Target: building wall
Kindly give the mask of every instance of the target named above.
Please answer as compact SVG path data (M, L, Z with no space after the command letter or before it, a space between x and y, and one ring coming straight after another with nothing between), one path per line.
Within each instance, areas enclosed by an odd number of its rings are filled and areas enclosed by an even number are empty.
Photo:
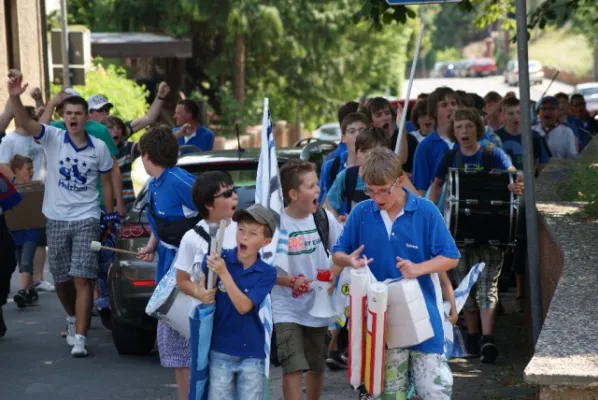
M8 70L12 68L18 68L24 75L25 81L29 83L29 88L40 87L43 93L46 91L47 80L45 62L44 36L42 18L44 18L41 0L0 0L0 108L7 102L6 81ZM23 103L33 105L34 103L30 96L23 96Z

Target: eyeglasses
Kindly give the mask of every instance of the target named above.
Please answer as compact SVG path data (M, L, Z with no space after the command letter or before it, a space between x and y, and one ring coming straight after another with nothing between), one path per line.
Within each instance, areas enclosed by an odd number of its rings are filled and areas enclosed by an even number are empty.
M389 188L378 191L374 191L366 186L363 191L367 196L371 197L381 195L390 195L395 187L399 179L398 177Z
M214 196L214 199L221 197L222 197L227 199L232 197L236 192L236 188L233 187L226 190L219 194Z
M350 129L346 131L346 135L347 134L351 135L358 134L362 133L365 129L366 128L363 128L359 129Z

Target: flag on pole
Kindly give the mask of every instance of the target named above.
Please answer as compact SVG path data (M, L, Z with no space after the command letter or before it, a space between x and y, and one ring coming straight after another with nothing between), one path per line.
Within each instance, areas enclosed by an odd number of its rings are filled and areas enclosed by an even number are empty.
M269 99L265 98L262 124L261 145L261 150L257 173L255 197L255 202L261 204L267 208L274 212L278 228L270 244L262 249L262 258L265 262L275 266L281 272L288 274L288 265L287 261L288 249L288 232L284 223L281 218L284 211L283 195L281 186L271 118L269 110Z

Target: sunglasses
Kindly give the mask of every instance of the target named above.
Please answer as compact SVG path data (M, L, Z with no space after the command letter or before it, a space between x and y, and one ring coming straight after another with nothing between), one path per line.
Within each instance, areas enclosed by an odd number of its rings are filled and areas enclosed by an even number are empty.
M215 199L221 197L228 199L226 198L231 198L236 192L236 188L233 187L233 188L228 189L219 194L214 196Z

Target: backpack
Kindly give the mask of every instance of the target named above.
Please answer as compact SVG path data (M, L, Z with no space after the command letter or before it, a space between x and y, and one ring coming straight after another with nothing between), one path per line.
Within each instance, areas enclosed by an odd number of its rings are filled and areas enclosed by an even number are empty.
M340 155L336 157L335 157L332 163L330 171L331 182L334 182L338 174L339 170L341 166L341 157Z
M347 214L351 211L353 202L358 203L367 200L368 196L364 192L360 191L356 191L356 187L358 178L359 170L359 166L354 166L346 169L345 182L345 190L342 194L345 200L345 203L347 207Z
M464 168L461 152L457 149L453 148L446 153L444 157L444 166L447 173L452 163L456 158L456 168ZM494 167L494 158L493 160L494 148L495 147L493 144L489 144L483 147L482 160L482 166L485 171L491 171Z

